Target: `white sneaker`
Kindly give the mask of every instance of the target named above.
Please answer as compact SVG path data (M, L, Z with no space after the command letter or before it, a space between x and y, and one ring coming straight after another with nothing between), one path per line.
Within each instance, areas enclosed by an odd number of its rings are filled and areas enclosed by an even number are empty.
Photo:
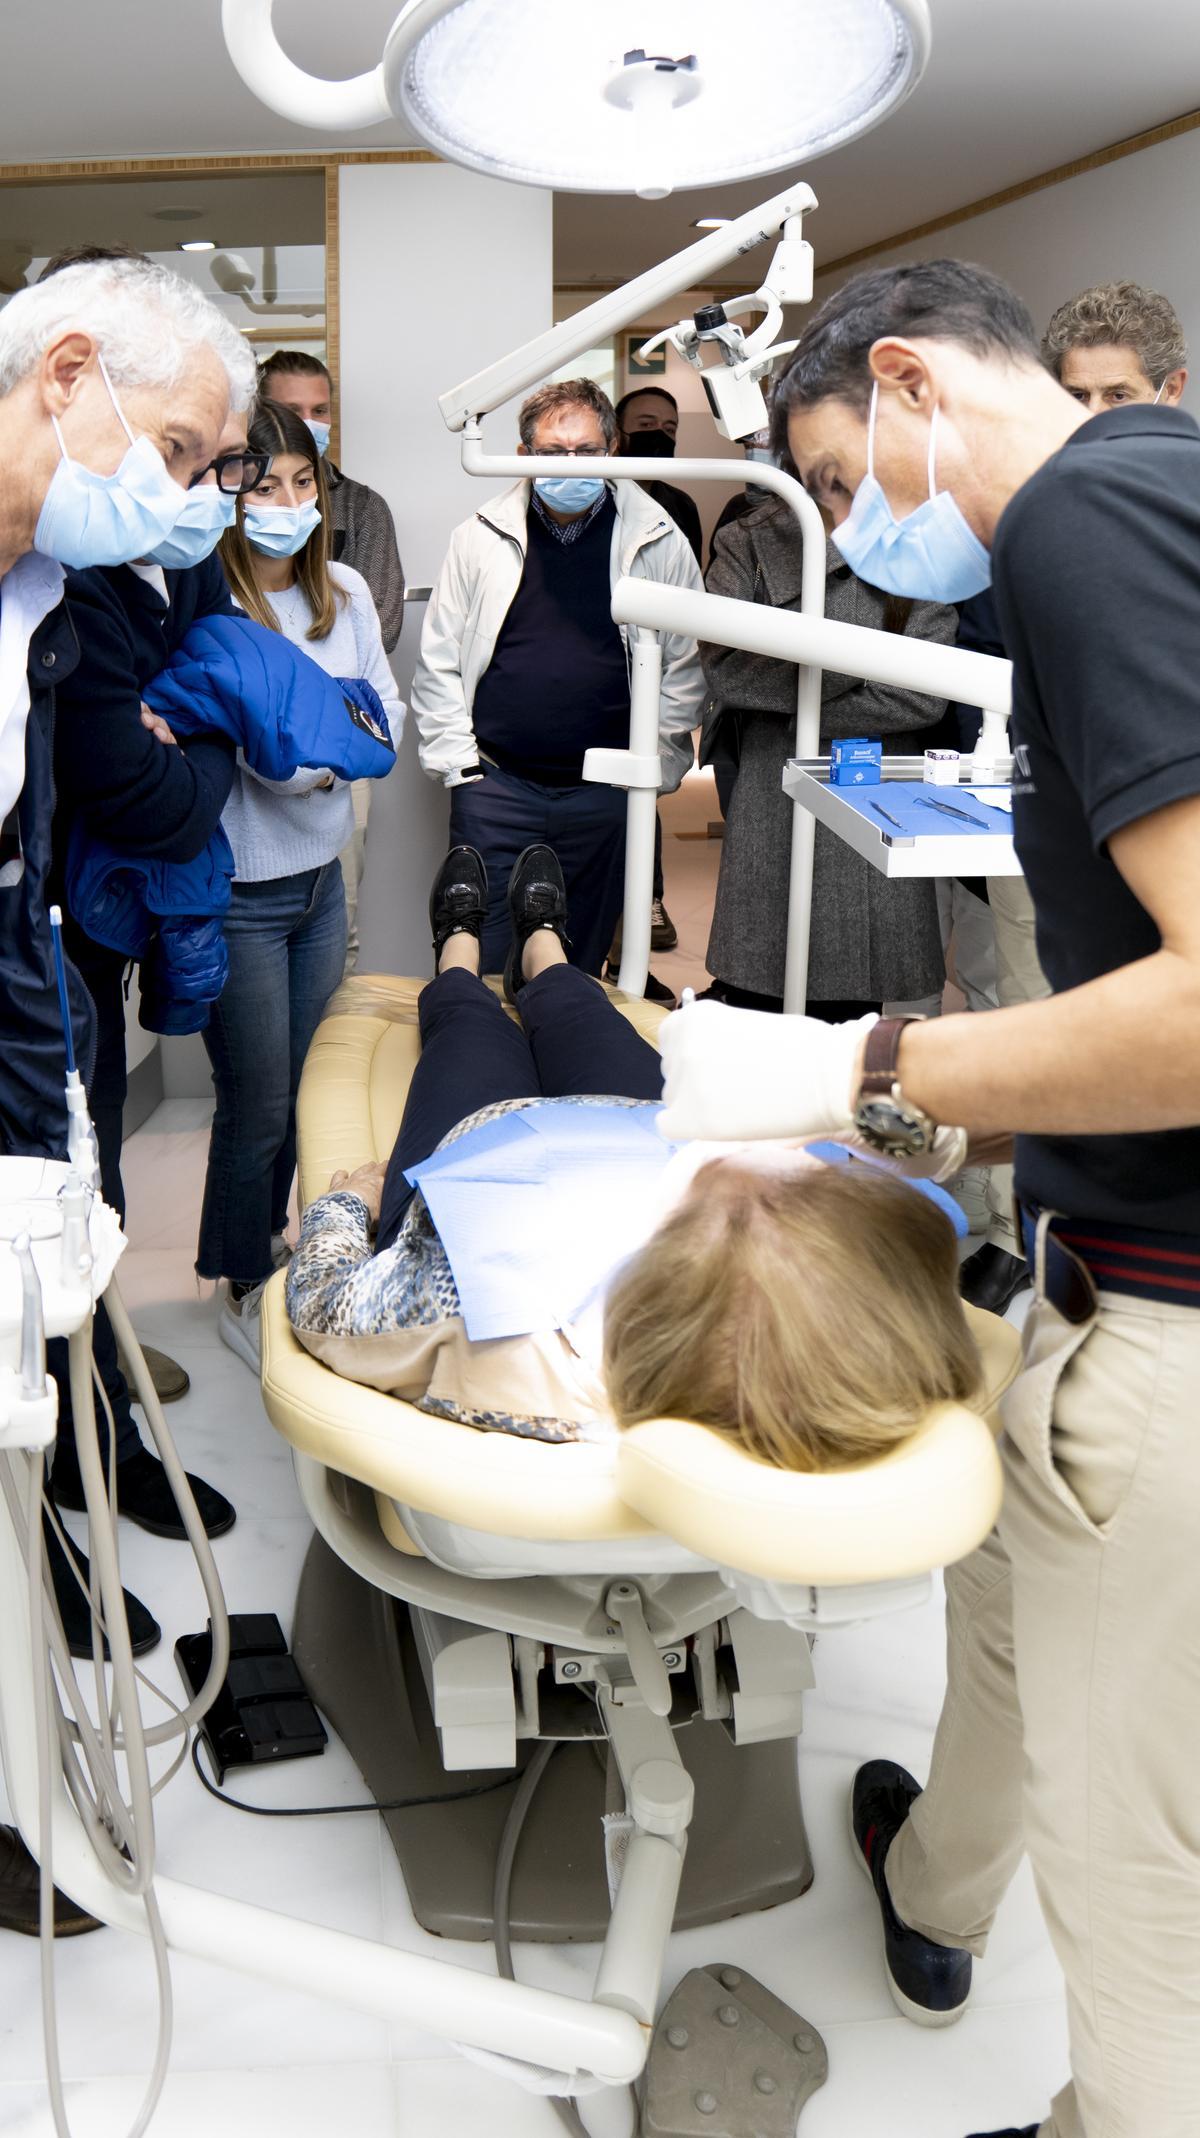
M285 1232L281 1231L271 1235L271 1259L274 1270L286 1268L293 1254L294 1249Z
M967 1219L970 1235L977 1236L988 1233L992 1217L988 1196L989 1168L976 1166L966 1168L950 1186L949 1191Z
M261 1305L265 1279L235 1301L227 1290L218 1319L218 1333L222 1341L244 1361L258 1377L261 1370Z

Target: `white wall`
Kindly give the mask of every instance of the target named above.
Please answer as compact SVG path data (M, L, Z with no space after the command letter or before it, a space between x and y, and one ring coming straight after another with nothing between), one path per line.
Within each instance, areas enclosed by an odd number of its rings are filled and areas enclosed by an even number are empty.
M949 256L974 260L1005 277L1024 297L1040 334L1057 305L1091 284L1127 278L1164 293L1179 311L1193 355L1193 374L1184 405L1200 406L1195 382L1200 372L1200 255L1196 247L1193 203L1200 192L1200 130L1084 174L864 263L869 266ZM816 295L819 302L847 277L818 277Z
M340 170L342 466L382 491L393 509L408 584L427 585L435 579L451 530L489 495L489 485L462 473L458 439L447 432L436 405L439 394L552 324L552 195L493 181L445 164L346 166ZM422 974L430 970L427 912L428 885L446 841L448 796L420 773L411 726L396 770L373 797L363 898L361 970ZM410 605L393 665L406 698L424 609ZM515 406L491 416L483 430L493 451L515 446Z

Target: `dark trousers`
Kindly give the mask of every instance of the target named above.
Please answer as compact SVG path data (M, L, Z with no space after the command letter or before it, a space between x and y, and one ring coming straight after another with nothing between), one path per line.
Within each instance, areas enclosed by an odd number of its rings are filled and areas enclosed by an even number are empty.
M124 1223L125 1201L121 1171L122 1121L127 1081L123 965L120 955L89 944L76 930L69 944L71 954L86 983L96 1008L96 1058L88 1091L89 1109L96 1134L102 1196ZM104 1303L98 1303L92 1330L94 1362L113 1411L118 1462L137 1452L142 1443L131 1409L131 1395L120 1368L114 1335ZM59 1390L58 1445L73 1454L75 1437L66 1339L51 1339L47 1345L47 1363ZM102 1453L107 1461L107 1424L97 1397L97 1417Z
M450 844L466 843L478 849L487 864L489 903L482 944L482 969L491 972L502 970L511 940L505 895L512 866L526 846L543 843L553 848L562 868L568 900L569 961L586 973L599 975L623 904L626 812L626 795L605 785L589 783L552 788L489 766L486 778L451 790Z
M378 1252L393 1244L414 1192L404 1178L406 1170L430 1155L458 1123L486 1106L510 1099L596 1095L659 1101L663 1093L660 1057L590 979L571 966L554 966L523 986L518 996L521 1026L506 1014L498 998L474 975L451 968L423 990L418 1003L422 1049L387 1172L377 1236Z

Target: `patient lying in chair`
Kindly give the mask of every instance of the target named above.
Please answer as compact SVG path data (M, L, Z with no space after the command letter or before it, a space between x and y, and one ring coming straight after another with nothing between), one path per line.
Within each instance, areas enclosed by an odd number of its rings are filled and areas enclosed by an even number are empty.
M829 1469L876 1455L906 1435L931 1404L975 1397L981 1368L958 1298L956 1237L947 1216L920 1191L872 1165L827 1165L801 1151L763 1146L703 1162L675 1203L649 1227L633 1218L603 1303L602 1339L570 1315L515 1333L472 1337L451 1262L414 1171L462 1139L525 1108L569 1108L571 1137L585 1141L619 1107L647 1116L662 1102L660 1059L593 980L564 959L566 898L554 853L535 846L518 860L508 890L513 939L504 984L520 1025L479 978L479 944L487 898L484 865L472 848L452 849L435 882L429 906L439 973L419 998L422 1050L390 1162L340 1176L307 1210L287 1281L288 1316L303 1346L338 1372L460 1423L553 1441L600 1437L646 1418L682 1417L727 1433L758 1458L789 1469ZM586 1231L589 1208L574 1213Z

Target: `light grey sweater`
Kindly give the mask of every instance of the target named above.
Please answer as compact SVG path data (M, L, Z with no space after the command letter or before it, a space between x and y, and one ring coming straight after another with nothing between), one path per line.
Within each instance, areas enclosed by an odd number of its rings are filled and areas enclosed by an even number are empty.
M235 880L254 883L307 872L333 860L350 840L354 825L350 783L338 778L326 789L327 770L305 768L285 782L270 781L250 770L239 751L233 785L221 820L235 855ZM326 639L306 639L313 612L299 585L266 597L282 634L330 675L367 679L383 702L394 744L399 747L405 712L383 647L377 613L367 582L351 567L331 562L330 579L347 594Z

